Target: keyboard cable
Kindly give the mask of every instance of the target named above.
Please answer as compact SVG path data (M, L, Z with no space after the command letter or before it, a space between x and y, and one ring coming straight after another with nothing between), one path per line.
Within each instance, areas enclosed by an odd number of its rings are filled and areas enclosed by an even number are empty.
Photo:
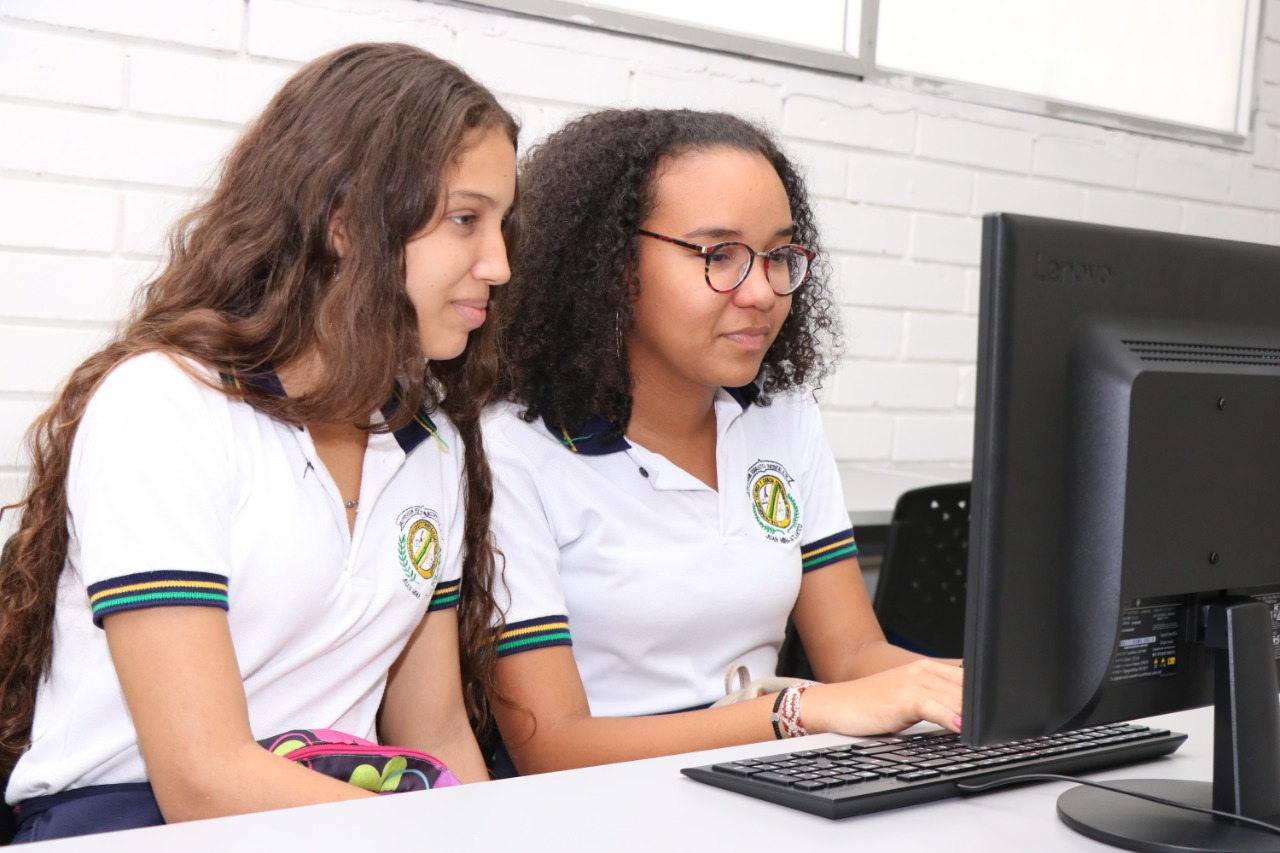
M1262 821L1209 808L1194 805L1067 775L1042 773L1040 774L1024 774L986 782L956 783L956 789L966 793L978 793L1005 785L1039 781L1059 781L1083 785L1115 793L1127 795L1154 803L1183 809L1226 819L1248 825L1280 836L1280 827Z

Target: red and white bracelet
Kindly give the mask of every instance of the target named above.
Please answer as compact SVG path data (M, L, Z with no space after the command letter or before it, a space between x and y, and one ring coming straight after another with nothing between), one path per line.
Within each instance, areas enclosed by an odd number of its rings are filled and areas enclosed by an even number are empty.
M791 738L809 735L800 718L800 695L813 683L806 681L786 688L778 694L774 704L771 719L776 739Z

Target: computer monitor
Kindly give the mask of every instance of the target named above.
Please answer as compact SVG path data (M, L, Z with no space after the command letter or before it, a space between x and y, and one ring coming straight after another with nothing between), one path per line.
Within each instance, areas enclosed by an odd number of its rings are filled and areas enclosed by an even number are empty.
M1165 795L1280 824L1280 703L1277 698L1277 660L1280 656L1280 247L993 213L984 218L974 459L965 643L964 738L984 744L1215 704L1215 778L1213 784L1152 780L1145 786ZM1169 819L1172 812L1126 797L1081 788L1063 794L1058 812L1069 825L1099 840L1139 850L1192 850L1198 835L1206 850L1257 843L1259 832L1211 817Z

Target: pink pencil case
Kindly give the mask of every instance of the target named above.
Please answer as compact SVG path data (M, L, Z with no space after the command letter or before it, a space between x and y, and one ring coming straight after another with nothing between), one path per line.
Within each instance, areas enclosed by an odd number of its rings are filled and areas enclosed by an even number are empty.
M427 753L395 746L384 746L347 733L326 729L297 729L259 741L263 747L274 753L325 775L376 793L397 793L460 785L459 779L441 762Z

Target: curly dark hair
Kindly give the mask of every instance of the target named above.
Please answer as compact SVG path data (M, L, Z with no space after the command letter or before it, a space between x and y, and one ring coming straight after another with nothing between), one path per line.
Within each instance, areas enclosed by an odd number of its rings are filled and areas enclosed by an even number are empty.
M632 387L626 338L634 318L630 301L638 291L636 230L654 209L654 180L660 162L685 153L723 147L761 154L777 171L789 199L796 242L820 252L818 229L801 173L766 131L748 121L726 113L685 110L612 109L589 114L571 122L529 151L521 169L521 243L512 260L513 277L497 299L503 392L524 407L528 421L539 417L573 431L592 415L603 415L614 425L610 438L624 434L631 415ZM819 257L806 284L795 295L787 318L762 364L757 403L768 404L768 395L800 386L817 388L829 371L840 326L828 285L829 266Z

